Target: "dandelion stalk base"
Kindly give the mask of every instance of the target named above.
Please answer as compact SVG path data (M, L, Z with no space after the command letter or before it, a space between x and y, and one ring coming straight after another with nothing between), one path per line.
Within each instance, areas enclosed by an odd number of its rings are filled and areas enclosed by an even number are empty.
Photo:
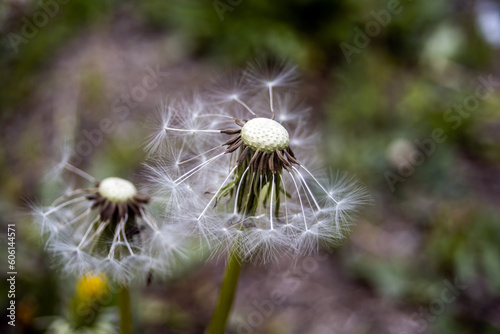
M133 334L133 323L132 318L131 305L130 288L125 286L124 286L119 289L118 296L118 305L120 316L120 334Z
M205 333L208 334L220 334L224 333L228 317L231 310L235 295L242 266L241 260L234 249L230 254L227 262L226 269L221 287L220 289L218 302L210 323Z

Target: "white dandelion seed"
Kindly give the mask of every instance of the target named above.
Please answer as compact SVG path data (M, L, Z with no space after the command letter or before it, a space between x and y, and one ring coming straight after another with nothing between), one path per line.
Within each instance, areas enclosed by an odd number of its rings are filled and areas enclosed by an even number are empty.
M155 162L163 161L166 167L154 168L152 178L164 194L171 199L171 209L175 216L174 220L212 245L219 251L236 250L241 258L265 262L285 253L303 254L316 250L321 242L337 243L345 237L358 206L366 202L367 198L365 191L352 179L341 178L335 183L325 182L323 176L317 176L306 166L314 162L318 135L306 122L309 110L284 89L297 82L296 72L290 67L268 69L258 64L250 67L242 76L232 80L234 87L224 85L222 92L213 88L204 104L198 95L194 102L197 107L188 107L189 103L185 101L181 110L178 102L173 102L174 106L163 106L164 113L173 111L183 116L161 116L172 121L167 125L163 125L164 134L153 136L148 146L152 148L168 145L170 138L183 139L179 142L171 141L172 148L165 154L165 149ZM166 171L174 172L176 176L168 177L162 174Z

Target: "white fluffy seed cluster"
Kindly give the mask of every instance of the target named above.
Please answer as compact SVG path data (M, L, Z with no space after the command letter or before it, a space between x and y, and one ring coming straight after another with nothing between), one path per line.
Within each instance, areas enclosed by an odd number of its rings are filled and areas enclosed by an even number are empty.
M100 195L112 202L118 203L126 201L132 198L137 194L137 190L135 186L130 182L124 179L119 178L115 177L110 177L101 181L99 185L99 191Z
M180 230L188 236L198 236L201 242L209 245L213 256L222 256L236 250L242 260L266 262L285 254L302 255L316 251L320 244L336 245L346 236L357 208L368 200L365 191L350 177L333 177L318 168L316 150L321 137L308 123L309 109L296 99L293 89L297 77L292 67L257 63L237 74L217 80L206 92L192 94L192 98L170 97L161 105L158 119L155 123L156 131L147 147L155 165L150 167L152 181L157 185L156 195L166 201L166 214L175 225L177 234ZM227 151L223 141L237 140L235 120L245 121L240 130L241 142L251 150L266 154L250 155L259 159L259 167L279 161L272 153L292 148L298 163L273 173L266 173L240 162L242 150ZM256 206L250 197L252 193L257 200ZM285 158L292 155L288 151Z
M268 118L255 118L248 121L241 129L241 137L244 144L255 150L270 153L280 150L286 149L289 145L289 135L287 131L280 123Z

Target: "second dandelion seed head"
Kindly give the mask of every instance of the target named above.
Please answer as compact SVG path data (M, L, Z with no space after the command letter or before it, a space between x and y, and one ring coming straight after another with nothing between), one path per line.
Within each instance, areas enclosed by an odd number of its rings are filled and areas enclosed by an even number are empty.
M132 199L137 193L136 187L129 181L116 177L108 177L101 181L98 188L100 195L112 202L119 203Z
M116 177L108 177L97 184L97 191L93 194L87 196L87 199L93 202L92 209L96 209L99 208L99 213L102 220L105 221L114 220L119 221L123 219L133 218L135 216L141 216L143 211L142 206L150 201L150 197L142 194L138 194L134 184L127 180Z
M182 238L171 238L167 233L165 237L159 232L168 229L162 223L158 222L146 206L151 200L149 196L139 192L134 184L127 180L116 177L109 177L100 181L74 166L67 164L65 168L91 182L94 186L75 189L56 199L49 208L38 210L35 215L48 235L47 246L61 262L66 273L81 275L92 271L98 275L105 274L113 281L122 284L145 280L148 273L161 274L169 273L176 260L176 256L182 252L180 244ZM175 249L170 248L175 244Z

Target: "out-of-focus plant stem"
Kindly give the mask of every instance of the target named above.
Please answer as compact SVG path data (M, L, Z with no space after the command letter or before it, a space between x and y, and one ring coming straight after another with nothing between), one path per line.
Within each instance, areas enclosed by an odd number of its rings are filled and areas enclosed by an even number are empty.
M226 324L231 310L236 292L239 277L242 265L241 260L237 253L237 249L233 248L227 261L225 275L220 289L218 302L210 323L206 331L206 334L223 334L225 331Z
M131 305L130 288L126 286L122 286L118 292L118 305L120 316L120 334L133 334L133 322L132 318Z

